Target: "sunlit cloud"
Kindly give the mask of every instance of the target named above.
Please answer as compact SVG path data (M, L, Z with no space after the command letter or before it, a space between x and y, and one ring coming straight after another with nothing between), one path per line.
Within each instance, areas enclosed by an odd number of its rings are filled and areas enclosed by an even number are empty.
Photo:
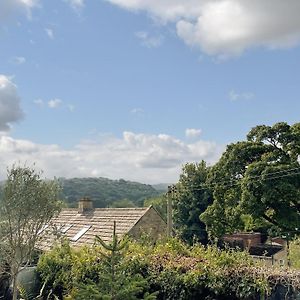
M48 107L53 109L57 108L62 104L62 100L57 98L49 100L47 104L48 104Z
M200 136L202 132L202 130L201 129L187 128L185 132L186 137L189 138L196 138Z
M147 12L152 18L160 20L160 24L174 24L176 28L177 34L187 45L196 48L209 55L219 56L224 58L242 54L246 50L255 47L264 47L274 49L280 49L293 47L300 44L300 20L299 16L300 6L300 0L290 0L286 1L278 0L253 0L249 1L239 0L220 0L216 1L208 0L167 0L163 1L159 0L105 0L111 3L123 8L134 12L143 11ZM148 37L147 32L141 32L139 35L141 39L147 41Z
M183 164L187 162L198 162L203 159L213 164L219 158L223 148L212 141L197 140L192 143L187 143L170 135L162 134L154 135L142 133L138 134L126 131L120 139L111 135L102 136L100 143L93 140L81 142L71 149L67 150L57 145L39 144L26 140L21 140L6 136L0 137L0 178L4 178L5 174L1 173L7 166L17 161L35 162L36 166L44 170L47 177L89 177L98 176L107 177L115 179L124 178L131 180L149 183L168 182L173 182L177 181ZM98 170L96 174L94 170Z

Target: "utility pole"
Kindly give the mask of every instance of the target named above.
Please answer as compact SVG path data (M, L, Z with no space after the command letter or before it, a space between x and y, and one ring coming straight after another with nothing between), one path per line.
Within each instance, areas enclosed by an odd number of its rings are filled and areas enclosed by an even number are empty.
M174 185L170 186L168 186L167 197L167 235L168 237L172 237L173 232L173 228L172 211L172 203L174 196L176 192L176 186Z

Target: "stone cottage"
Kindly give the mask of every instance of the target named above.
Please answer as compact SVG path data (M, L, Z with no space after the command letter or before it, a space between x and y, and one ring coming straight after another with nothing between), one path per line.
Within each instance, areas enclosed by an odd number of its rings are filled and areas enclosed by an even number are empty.
M72 247L80 247L86 245L90 246L94 244L96 234L106 242L110 242L112 239L113 225L116 220L116 233L119 239L126 235L130 236L134 239L138 239L141 235L146 234L154 241L161 237L166 235L167 225L161 216L152 206L140 208L94 208L92 200L86 197L79 200L78 204L78 208L66 208L62 210L58 216L52 219L51 224L45 226L41 232L45 238L39 244L38 248L41 250L49 250L59 236L63 237L69 240Z

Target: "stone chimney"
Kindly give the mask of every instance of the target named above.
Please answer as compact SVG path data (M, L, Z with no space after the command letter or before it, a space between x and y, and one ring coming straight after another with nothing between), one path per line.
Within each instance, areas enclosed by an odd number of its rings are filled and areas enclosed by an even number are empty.
M90 211L94 210L93 209L93 202L90 198L86 197L84 197L80 199L78 203L78 212L80 213L84 213Z

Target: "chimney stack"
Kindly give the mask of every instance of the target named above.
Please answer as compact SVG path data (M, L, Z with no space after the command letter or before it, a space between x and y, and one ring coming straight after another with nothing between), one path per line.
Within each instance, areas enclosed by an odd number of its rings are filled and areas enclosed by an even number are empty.
M80 199L78 203L78 212L80 213L84 213L90 211L94 210L93 209L93 202L90 198L86 197L84 197Z

